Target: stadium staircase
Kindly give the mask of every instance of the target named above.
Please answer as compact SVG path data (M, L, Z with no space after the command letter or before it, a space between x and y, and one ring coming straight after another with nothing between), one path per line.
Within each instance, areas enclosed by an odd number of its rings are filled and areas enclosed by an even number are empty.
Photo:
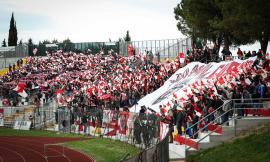
M9 73L9 68L4 68L0 69L0 76L1 76L5 75L8 71ZM14 62L10 62L11 65L15 64L15 69L18 69L19 68L16 63L17 63L17 60L14 60ZM26 63L26 58L22 58L23 62L23 65L27 64Z
M270 103L268 100L267 104L264 104L264 108L260 108L258 112L259 116L253 116L252 109L251 107L248 111L248 116L244 117L239 117L234 115L225 123L223 125L213 124L212 123L208 124L208 132L204 132L203 134L201 130L198 131L198 139L193 139L187 136L179 136L174 133L174 143L170 144L169 147L170 157L170 161L184 161L185 157L192 154L196 154L199 151L211 148L221 144L232 139L233 138L238 136L242 134L243 132L248 131L266 123L270 123ZM236 112L235 107L230 110ZM200 129L204 129L201 126Z
M36 110L34 105L25 106L15 107L2 107L5 109L4 112L6 111L9 112L5 114L4 117L4 127L11 128L13 127L16 121L29 121L30 119L30 115L34 116L33 117L34 127L38 129L46 129L50 130L50 128L54 130L55 114L52 108L53 107L53 103L52 102L48 102L43 104L42 104L39 110L39 112Z
M23 121L29 118L30 115L34 113L34 107L32 106L25 106L27 107L23 107L16 109L17 108L12 108L15 109L10 111L12 112L8 115L4 116L4 127L12 128L14 125L15 121ZM11 107L10 109L12 109Z

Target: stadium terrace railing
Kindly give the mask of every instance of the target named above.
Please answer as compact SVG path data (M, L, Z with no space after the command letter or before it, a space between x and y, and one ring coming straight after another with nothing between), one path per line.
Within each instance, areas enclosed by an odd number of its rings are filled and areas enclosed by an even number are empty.
M253 98L249 99L238 99L226 100L223 105L218 108L204 117L194 124L188 127L185 131L185 140L184 142L185 146L185 150L187 151L192 148L194 148L195 147L189 145L188 147L187 141L190 137L187 136L187 130L192 131L195 127L199 126L201 122L208 120L208 119L211 115L215 115L214 116L213 120L208 123L204 126L199 128L200 129L196 129L197 131L192 133L193 137L204 131L206 129L211 125L213 124L224 125L229 125L229 122L233 127L234 125L234 136L237 136L241 131L242 130L237 127L237 123L236 120L241 118L245 116L256 116L254 115L263 116L270 116L270 98ZM214 129L210 131L205 135L203 137L196 141L196 144L198 144L203 140L218 130L221 127L215 127ZM252 102L255 101L257 102ZM225 107L225 112L224 110Z
M214 115L218 113L217 112L222 110L225 104L229 104L228 105L233 101L229 101L212 112L208 114L202 118L197 122L186 128L185 132L184 131L185 135L185 150L187 150L191 148L192 147L187 146L187 138L188 140L187 134L186 132L189 131L193 131L194 129L194 127L198 127L202 122L208 121L210 116L216 116ZM208 128L210 124L216 123L215 122L217 118L212 118L214 119L202 127L198 129L196 129L197 131L192 133L192 135L193 137L198 135L201 132ZM205 138L201 139L202 140Z
M147 149L143 149L139 154L129 159L125 160L122 159L121 161L124 162L139 162L137 161L146 162L168 162L169 160L169 147L168 140L169 142L168 136L169 138L168 133L165 137L165 138L155 145Z
M1 106L0 109L3 109L3 118L4 126L13 128L14 127L16 122L30 122L32 123L31 128L38 128L40 129L45 128L49 125L55 122L55 113L53 108L48 104L50 103L47 103L42 106L38 108L34 105L30 104L22 106Z
M154 114L141 114L122 111L108 110L103 110L96 108L97 109L92 109L86 114L74 114L70 114L74 117L67 118L60 115L58 119L58 127L62 129L58 131L66 131L63 133L69 133L68 130L73 133L77 133L94 136L102 138L107 138L113 140L119 140L135 146L141 149L139 154L133 157L129 157L128 153L123 157L122 157L121 161L133 162L142 161L149 161L147 162L155 161L162 162L169 161L168 130L168 125L160 121L162 120ZM75 119L74 124L68 125L67 123L69 119ZM58 113L62 113L64 108L60 108ZM64 127L72 127L66 129ZM87 122L84 120L87 118Z
M188 50L192 48L192 39L190 38L182 38L178 39L174 39L154 40L131 41L132 46L136 52L137 53L141 53L141 54L145 53L150 52L155 55L159 55L160 58L174 58L179 55L180 52L185 53L187 53L187 49Z
M28 46L26 45L19 45L21 46L5 47L0 47L0 69L5 68L6 68L10 65L16 64L17 60L18 60L27 56L28 56Z

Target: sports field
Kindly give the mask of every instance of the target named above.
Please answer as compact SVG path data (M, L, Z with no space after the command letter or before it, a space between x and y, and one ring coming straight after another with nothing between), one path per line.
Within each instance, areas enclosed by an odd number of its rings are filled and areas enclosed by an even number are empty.
M56 162L73 161L88 162L95 161L99 162L116 161L120 161L124 156L130 157L135 155L140 151L133 146L119 141L115 141L108 139L85 137L81 135L71 134L61 134L53 132L45 131L33 130L29 131L8 129L4 128L0 128L0 161L25 162L32 162L43 161Z

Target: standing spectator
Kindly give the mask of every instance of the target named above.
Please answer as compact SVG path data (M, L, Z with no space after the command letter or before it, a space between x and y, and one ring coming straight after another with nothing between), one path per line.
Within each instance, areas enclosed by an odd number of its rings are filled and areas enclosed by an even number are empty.
M9 72L12 72L12 67L9 63Z
M176 123L178 134L178 136L181 136L182 134L182 128L184 121L185 116L184 118L184 112L183 111L179 111L177 112Z
M246 52L245 58L247 58L251 57L251 52L249 50L247 54Z
M232 56L232 53L229 51L230 50L224 47L222 51L221 52L223 57L223 61L225 61L227 57Z
M83 127L84 131L84 134L86 134L86 133L88 126L87 122L89 117L88 116L85 112L82 117L82 124L84 128Z
M237 53L238 59L242 59L243 55L243 53L239 47Z
M173 139L174 125L174 119L173 121L174 116L172 108L170 108L168 112L168 115L169 119L168 117L169 121L169 139L170 143L173 143Z
M198 124L199 118L196 114L194 111L192 115L194 115L191 117L193 117L192 122L193 128L192 130L193 134L192 132L193 138L193 139L197 139L198 135Z
M17 67L20 67L20 60L17 60Z
M14 63L13 65L13 71L17 70L16 69L16 65Z
M158 51L157 54L156 54L158 62L160 62L160 53Z
M245 102L244 107L245 108L250 108L252 103L252 97L250 93L246 90L246 89L245 87L242 91L242 96L244 100L244 104ZM245 109L244 112L245 112L245 116L249 115L248 114L248 109Z
M242 100L241 92L239 88L237 87L232 96L232 99L234 99L234 105L237 111L237 116L239 116L243 115L242 112L242 107L244 100Z

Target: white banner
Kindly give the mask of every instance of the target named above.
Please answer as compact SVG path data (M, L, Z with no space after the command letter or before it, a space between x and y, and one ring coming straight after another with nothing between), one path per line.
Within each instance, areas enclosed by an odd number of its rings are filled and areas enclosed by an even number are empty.
M14 128L13 126L14 129L25 130L30 130L31 122L32 121L15 121Z
M196 91L196 93L201 93L200 91L205 87L209 88L213 88L215 82L219 81L218 85L220 84L224 84L223 81L226 80L225 84L227 85L228 83L233 82L235 77L243 70L241 69L246 69L250 67L256 58L255 57L245 60L236 60L227 62L213 63L205 64L198 62L193 62L180 69L167 80L164 85L152 93L147 95L141 99L138 103L139 108L135 109L135 105L129 110L132 112L139 112L142 105L146 106L151 108L157 112L160 112L159 105L169 105L173 98L175 98L179 101L181 99L187 100L189 98L188 96L192 95L192 91Z

